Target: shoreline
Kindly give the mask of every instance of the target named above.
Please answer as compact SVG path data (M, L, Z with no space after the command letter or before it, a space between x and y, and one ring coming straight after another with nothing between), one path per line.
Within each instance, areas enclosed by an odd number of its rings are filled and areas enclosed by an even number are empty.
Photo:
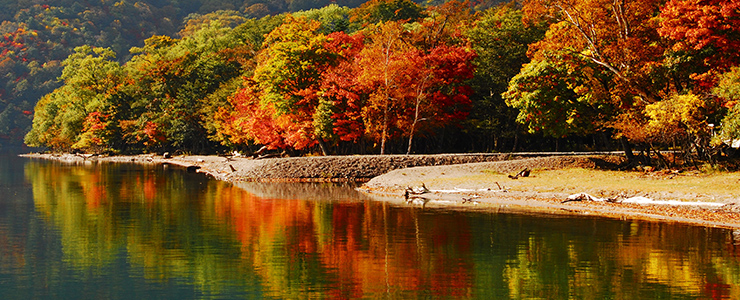
M247 157L204 155L180 155L167 158L161 155L145 154L136 155L102 156L78 154L44 154L32 153L19 155L27 158L51 160L67 163L95 163L99 162L157 164L171 164L202 173L219 180L233 182L245 181L250 182L358 182L362 183L394 170L414 167L456 165L469 163L511 161L519 159L541 157L549 157L552 153L540 153L494 154L489 153L410 155L369 155L321 156L254 159ZM583 154L560 154L560 157L576 157Z
M711 186L713 179L701 174L682 174L680 178L671 173L664 175L625 171L608 171L599 168L597 163L589 164L588 160L594 157L585 157L581 163L569 162L563 165L557 164L558 159L546 160L544 164L537 158L516 160L517 167L532 166L532 177L513 179L507 178L509 174L514 174L518 170L505 162L478 163L441 167L422 167L393 171L374 178L359 189L370 195L376 195L377 199L430 208L494 211L508 211L520 213L543 213L555 215L595 216L616 219L630 219L688 224L740 230L740 190L733 187L740 179L739 172L717 175L727 180L731 190L711 189L701 193L693 192L706 178ZM596 188L590 180L599 177L615 182L617 187L622 182L632 182L629 176L645 185L614 188L599 186L602 181L596 180ZM616 201L568 201L568 197L580 193L585 193L603 198L610 198ZM676 180L695 182L697 186L661 189L655 187L655 183L666 184ZM418 191L422 185L430 191L405 200L403 194L408 187ZM652 201L637 203L628 203L627 198L635 196ZM566 177L563 181L551 184L543 183L557 176ZM682 182L677 181L674 186L681 186Z
M357 190L375 200L425 208L545 214L557 215L592 216L621 219L635 219L734 229L740 228L740 204L740 196L716 193L697 194L684 191L660 192L636 189L633 193L647 195L656 200L707 201L718 205L708 207L685 205L618 203L591 201L565 201L572 189L543 188L541 182L549 172L573 168L584 169L586 176L619 163L622 159L619 155L583 156L529 156L502 154L457 154L429 155L343 156L259 159L212 156L180 156L169 158L152 155L97 157L67 154L26 154L21 157L76 163L108 162L117 163L170 164L210 176L215 179L232 182L352 182L363 183ZM421 195L413 195L410 202L404 198L404 190L409 187L417 188L423 184L432 191ZM533 178L510 179L505 176L518 173L523 167L533 171ZM614 195L620 191L610 190L597 190L600 195ZM577 189L579 179L574 177Z

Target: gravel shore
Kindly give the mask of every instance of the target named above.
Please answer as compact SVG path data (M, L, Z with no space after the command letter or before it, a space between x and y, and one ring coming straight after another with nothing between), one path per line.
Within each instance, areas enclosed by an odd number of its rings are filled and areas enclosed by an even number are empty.
M564 201L569 195L568 191L546 191L534 186L521 185L514 190L515 183L525 183L526 179L514 180L505 178L526 168L535 172L572 168L593 169L610 169L624 161L619 155L582 155L537 157L543 154L521 155L495 154L397 155L340 156L256 159L239 157L201 156L178 156L170 158L154 155L121 156L105 157L78 155L30 154L21 156L73 163L107 162L169 164L180 166L189 170L204 173L217 179L233 182L366 182L358 189L376 200L428 208L432 208L579 215L595 215L614 218L641 219L688 223L704 226L731 228L740 228L740 209L735 203L740 201L735 195L704 195L699 199L691 192L679 190L669 193L647 193L634 186L636 192L660 200L694 201L707 199L724 205L708 207L685 205L653 205L588 201ZM418 188L423 184L431 191L422 195L414 195L407 201L403 194L408 187ZM608 195L610 191L599 191Z

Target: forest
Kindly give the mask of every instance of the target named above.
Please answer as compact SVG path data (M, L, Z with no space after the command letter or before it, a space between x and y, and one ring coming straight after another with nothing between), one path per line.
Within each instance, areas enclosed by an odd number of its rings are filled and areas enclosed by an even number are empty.
M74 3L68 6L34 5L2 23L4 39L0 68L2 79L0 126L3 142L25 137L26 145L58 151L77 151L93 153L219 153L237 151L252 152L263 146L299 154L334 154L476 152L535 150L562 151L637 149L644 151L675 149L709 162L740 137L740 54L740 3L729 0L526 0L507 3L427 2L420 4L407 0L373 0L363 3L264 3L175 1Z

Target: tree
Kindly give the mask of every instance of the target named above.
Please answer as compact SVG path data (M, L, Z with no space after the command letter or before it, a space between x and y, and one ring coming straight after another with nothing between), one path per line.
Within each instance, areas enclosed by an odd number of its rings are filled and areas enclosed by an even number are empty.
M694 62L708 67L704 72L692 75L696 80L708 82L704 85L711 85L718 75L729 70L729 68L740 63L740 56L735 52L740 46L740 2L729 0L669 0L661 10L660 17L662 21L658 30L661 35L670 39L675 42L672 48L675 52L684 51L690 52L695 56L705 58Z
M358 80L369 92L367 104L363 109L363 116L367 133L376 141L380 142L380 153L385 154L386 141L398 136L405 136L409 138L407 153L411 151L414 136L419 129L441 127L467 116L470 90L464 81L472 77L473 69L471 62L475 55L471 49L463 47L455 47L442 44L428 50L418 48L409 42L413 37L399 22L387 22L378 25L369 35L372 42L365 47L360 54L357 62L361 68Z
M251 71L250 59L253 55L248 36L242 35L243 31L233 30L215 22L185 38L178 40L160 36L148 39L145 47L132 49L137 55L125 67L130 70L131 77L126 91L135 101L132 105L134 124L128 134L128 140L135 144L143 144L148 150L163 151L185 150L197 152L209 151L219 145L208 136L215 134L214 115L220 106L228 105L227 97L240 86L242 76Z
M481 144L486 143L488 151L496 149L499 144L499 140L505 137L517 137L519 128L516 122L516 116L519 112L508 106L501 95L508 90L510 80L522 70L522 66L529 62L527 51L529 45L543 38L546 30L546 23L542 22L531 24L523 22L523 12L515 7L513 2L484 11L469 29L464 33L478 56L474 59L475 69L475 75L471 82L474 92L471 113L466 122L466 130L477 138Z
M444 126L450 123L465 119L468 115L471 103L469 97L472 91L465 81L473 77L474 67L471 62L476 56L475 52L470 48L441 45L436 47L413 63L410 69L415 72L411 77L416 79L408 87L412 89L413 105L413 118L408 133L409 139L408 143L407 154L411 154L414 135L418 128L425 129Z
M250 80L245 82L245 86L238 91L235 95L229 98L229 100L233 109L221 108L218 112L216 119L218 128L217 134L221 136L220 139L232 145L249 145L253 143L261 144L271 149L285 148L287 145L284 138L285 135L281 128L275 124L274 117L274 113L271 106L263 106L260 102L260 93L256 88L258 84Z
M34 126L26 137L26 143L33 146L45 146L60 150L80 149L85 150L95 149L99 150L109 147L115 133L116 129L107 125L118 111L111 101L112 95L116 93L119 84L124 76L124 69L115 61L115 54L111 49L82 46L76 48L74 53L62 63L65 67L60 78L64 81L64 86L56 90L42 99L36 107L37 115L34 119Z
M530 18L550 16L555 18L556 23L550 26L546 38L532 46L536 50L535 57L545 55L549 52L579 56L589 60L612 73L622 89L637 96L640 103L650 103L660 100L653 88L650 73L656 61L660 61L664 48L661 44L657 33L658 21L654 18L663 0L641 1L583 0L576 1L564 0L527 0L524 5L524 10Z
M644 136L642 129L647 125L648 119L644 112L645 106L663 100L666 95L676 94L680 83L673 81L678 78L671 75L666 67L661 64L666 47L658 34L659 20L657 16L662 0L642 1L582 0L577 1L563 0L529 0L524 3L524 11L527 18L551 18L553 22L543 39L530 47L532 60L547 61L562 60L566 63L572 65L569 69L573 69L585 59L599 68L602 74L596 78L608 78L606 86L603 79L595 80L584 78L584 82L589 91L598 91L607 86L606 93L593 94L593 100L602 104L596 106L619 108L608 112L609 126L615 130L614 137L640 141ZM625 143L626 156L631 157L630 147Z
M321 23L320 33L327 35L333 32L349 32L353 29L350 28L350 9L346 7L341 7L335 4L330 4L330 5L317 9L313 9L305 11L301 11L290 14L296 18L304 17L310 20L314 20Z
M403 105L401 101L404 97L402 88L406 87L407 79L405 72L408 66L408 55L413 53L413 49L402 37L407 34L401 23L396 22L385 22L376 26L369 36L372 41L359 54L358 63L362 68L357 81L371 91L367 104L363 109L363 118L365 122L367 133L376 141L380 142L380 155L385 154L386 141L390 138L399 134L399 116Z
M363 68L355 62L364 45L365 34L361 33L351 35L341 32L335 32L327 36L327 40L324 46L328 51L337 55L337 60L324 72L320 87L321 99L332 102L330 106L324 106L323 112L330 107L332 113L330 120L322 117L316 120L321 120L325 129L319 131L326 135L321 136L326 139L336 139L347 142L357 142L364 136L365 127L362 115L362 109L365 105L369 91L358 82L356 75ZM331 127L331 132L327 129ZM330 132L334 134L325 134Z
M209 27L210 23L214 22L218 22L220 26L233 28L245 22L247 19L236 11L230 10L219 10L204 15L196 14L191 14L184 20L185 24L184 28L177 33L181 37L185 37L193 35L196 32L202 29Z
M713 88L712 92L721 99L728 111L721 121L720 129L717 143L724 143L729 141L731 143L736 140L740 140L740 105L737 104L740 102L740 67L736 66L726 73L721 75L715 88Z
M352 21L363 25L375 24L380 22L397 21L401 21L414 22L423 16L423 10L419 5L410 0L370 0L360 6L352 11Z
M464 33L470 26L471 21L474 17L469 6L469 2L465 1L452 0L444 3L438 6L429 6L426 10L424 15L416 22L410 22L408 27L413 27L412 43L426 51L442 44L452 46L460 46L467 43Z
M278 126L282 126L289 135L285 138L287 143L296 149L302 149L317 143L321 146L323 152L328 155L328 149L322 137L331 132L330 128L317 127L313 125L322 123L319 119L325 115L321 110L330 109L326 107L330 102L321 102L318 92L323 73L329 65L333 64L336 59L336 54L326 51L324 47L326 36L320 33L321 23L303 18L294 18L289 16L283 25L272 31L267 37L264 43L265 49L260 53L261 61L256 68L254 77L262 92L262 104L271 106L275 113L274 117Z
M598 69L584 61L580 67L572 67L560 60L535 60L525 65L520 73L512 78L508 91L502 95L509 105L519 110L517 121L526 125L530 133L540 132L558 138L573 134L586 133L604 126L605 118L612 109L608 103L600 101L608 92L603 88L605 79L610 78L599 74ZM589 82L583 79L590 79L594 82ZM597 82L601 80L602 86Z

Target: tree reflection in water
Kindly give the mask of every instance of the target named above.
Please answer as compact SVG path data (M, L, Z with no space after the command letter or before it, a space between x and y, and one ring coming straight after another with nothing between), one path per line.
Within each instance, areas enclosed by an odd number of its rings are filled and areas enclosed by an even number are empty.
M738 248L732 231L673 224L586 218L434 210L369 200L348 186L324 184L271 184L241 183L234 185L158 166L107 164L76 166L30 160L25 165L25 177L31 184L35 213L49 230L58 233L62 251L58 262L41 264L27 261L42 257L39 243L27 243L31 230L8 230L9 214L0 215L0 243L4 243L0 271L11 274L29 262L49 269L38 271L39 282L83 285L112 272L124 272L155 289L189 286L200 296L230 297L236 295L283 298L452 298L643 299L664 297L679 298L740 298ZM97 289L126 291L130 280L108 280ZM76 276L72 282L53 277L53 269L68 268Z

